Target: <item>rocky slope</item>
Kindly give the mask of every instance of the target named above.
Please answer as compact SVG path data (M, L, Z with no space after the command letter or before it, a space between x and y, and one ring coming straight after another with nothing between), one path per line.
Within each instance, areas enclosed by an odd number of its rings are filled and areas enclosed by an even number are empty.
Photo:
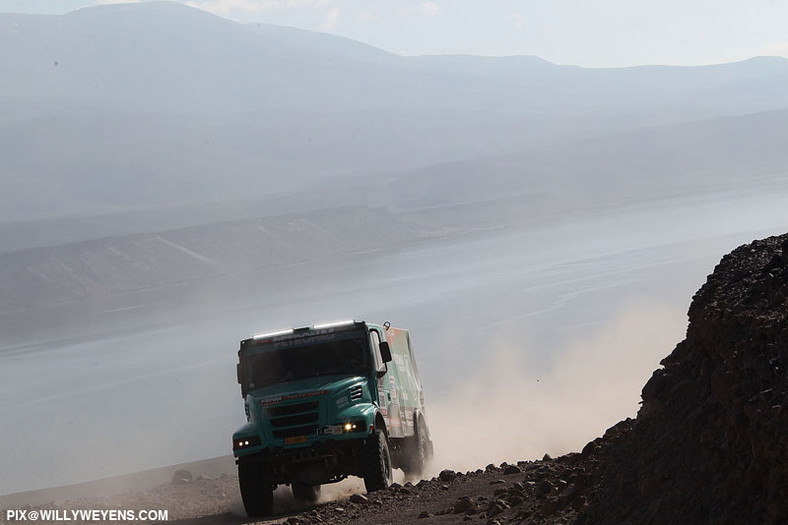
M725 256L693 299L689 312L689 326L686 339L669 355L642 390L643 404L636 419L621 422L604 437L589 444L582 453L597 464L594 474L596 485L590 492L590 502L578 523L780 523L788 520L788 397L788 323L788 234L744 245Z
M725 256L691 302L687 338L676 346L642 390L643 405L635 419L624 420L584 447L581 452L534 462L523 461L462 473L443 471L433 478L366 495L359 489L336 494L332 500L315 506L303 506L279 496L271 522L299 525L354 523L448 523L472 521L494 525L508 523L539 524L574 523L580 525L604 523L637 524L691 523L696 524L774 524L788 522L788 409L784 408L788 390L788 234L744 245ZM173 483L151 491L98 500L58 501L49 508L170 508L170 522L195 525L213 523L250 523L242 514L234 476L190 480L190 476L176 473Z

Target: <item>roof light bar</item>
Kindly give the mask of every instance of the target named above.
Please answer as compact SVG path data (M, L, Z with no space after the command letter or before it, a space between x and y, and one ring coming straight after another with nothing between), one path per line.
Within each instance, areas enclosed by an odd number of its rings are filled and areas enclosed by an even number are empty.
M351 325L357 323L353 318L349 320L337 321L325 323L317 324L313 326L313 329L317 330L337 327Z
M293 329L291 327L290 329L275 331L258 334L253 335L253 339L256 340L273 337L285 335L289 335L293 333Z

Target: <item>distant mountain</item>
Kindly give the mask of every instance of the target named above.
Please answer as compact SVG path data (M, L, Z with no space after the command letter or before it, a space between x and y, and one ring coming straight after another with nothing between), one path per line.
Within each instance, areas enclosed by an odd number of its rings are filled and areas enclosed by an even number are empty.
M340 175L376 173L388 169L408 169L447 161L500 153L587 136L589 130L616 129L614 124L565 119L457 110L374 110L350 112L298 111L227 113L133 113L94 109L58 110L0 128L0 224L56 217L74 217L236 201L258 201L279 193L312 191Z
M259 272L266 269L396 247L428 236L429 232L382 210L357 207L345 207L302 214L290 214L264 218L230 221L157 233L114 237L0 254L0 313L177 286L188 285L210 278Z
M445 172L433 166L501 165L503 155L524 160L566 155L567 144L629 132L639 128L788 108L788 60L764 57L733 64L689 68L654 66L618 69L590 69L552 64L537 57L400 56L341 37L263 24L241 25L177 3L154 2L85 8L62 16L0 15L0 221L0 225L67 217L80 220L97 215L160 212L164 209L258 201L325 188L340 194L342 204L368 204L347 201L357 188L336 188L344 181L385 172ZM23 244L28 247L85 238L98 233L132 233L126 228L110 231L101 225L61 237L42 235ZM604 187L606 174L590 165L559 175L571 179L584 172L588 185ZM455 184L431 196L431 201L463 202L467 198L454 175ZM436 175L404 179L397 192L419 193ZM531 163L561 169L561 161L545 158ZM182 214L161 226L160 230L184 225ZM471 177L483 171L468 169L468 188L477 188ZM503 176L495 166L489 184ZM617 148L615 140L598 148Z
M775 80L788 80L788 59L762 59L729 65L694 68L652 67L605 70L558 66L534 57L493 58L461 56L401 57L348 39L301 30L257 24L244 26L174 2L152 2L84 8L63 16L0 15L0 70L3 74L0 96L4 99L84 101L131 104L153 110L266 110L292 108L353 109L392 107L417 107L519 111L580 111L596 113L601 109L634 110L644 103L657 107L697 104L708 111L719 110L722 98L729 112L788 105L788 97Z
M100 104L124 103L155 110L267 109L300 106L306 101L325 103L348 87L340 72L358 69L358 77L371 65L354 59L344 48L337 55L324 48L318 54L308 40L302 45L285 30L255 30L176 3L153 2L144 4L112 5L81 9L63 16L38 16L4 15L0 21L0 67L5 73L0 93L4 98L87 100ZM315 90L314 81L326 75L337 77L335 82L325 83Z
M385 173L356 180L358 188L368 187L368 198L383 193L392 208L413 210L488 202L534 199L522 211L522 216L534 217L534 212L544 214L550 206L570 206L577 209L638 202L666 197L687 196L734 190L758 191L759 187L777 186L787 190L788 161L788 109L735 117L727 117L653 127L511 154L445 163L416 169Z

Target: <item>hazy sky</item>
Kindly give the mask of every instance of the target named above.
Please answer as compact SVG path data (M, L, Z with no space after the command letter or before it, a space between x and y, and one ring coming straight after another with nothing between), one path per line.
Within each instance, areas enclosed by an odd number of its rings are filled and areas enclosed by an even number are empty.
M399 54L464 53L486 55L533 54L557 63L595 67L658 64L692 65L735 61L759 55L788 55L788 0L528 0L178 0L240 22L263 22L333 33L371 44ZM52 13L61 14L84 6L119 2L115 0L0 0L0 12Z

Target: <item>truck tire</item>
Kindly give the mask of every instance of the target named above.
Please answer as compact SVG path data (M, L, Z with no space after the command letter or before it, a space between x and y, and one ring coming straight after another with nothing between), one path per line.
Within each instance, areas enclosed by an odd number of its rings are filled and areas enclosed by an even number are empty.
M310 485L303 483L295 482L291 484L291 489L294 496L298 500L311 503L315 503L319 499L321 486L319 485Z
M392 472L391 459L387 437L384 431L380 429L375 429L374 433L370 434L366 441L364 455L364 474L363 478L367 492L371 492L388 488L391 484L392 480Z
M402 462L402 468L407 477L418 477L422 475L431 456L431 450L426 425L420 417L416 422L415 435L405 440Z
M239 486L245 510L249 517L265 516L270 515L273 511L273 492L274 486L270 475L265 468L264 464L260 462L239 460L238 466Z

